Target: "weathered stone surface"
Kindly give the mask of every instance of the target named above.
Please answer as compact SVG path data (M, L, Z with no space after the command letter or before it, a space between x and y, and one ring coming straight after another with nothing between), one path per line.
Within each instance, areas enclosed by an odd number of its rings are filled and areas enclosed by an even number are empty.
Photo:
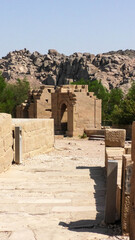
M54 93L52 93L52 118L54 118L55 130L58 131L64 132L69 136L76 136L83 135L84 131L84 129L101 129L101 100L97 99L95 96L91 96L88 92L88 86L86 85L63 85L65 86L58 87Z
M10 167L13 160L13 152L12 147L13 143L12 134L12 126L11 115L3 113L1 113L0 116L0 172L2 172L6 170Z
M72 81L76 81L82 78L89 80L95 80L93 79L101 80L104 86L108 89L119 87L126 93L131 84L131 79L135 81L135 70L134 72L135 64L135 51L128 51L110 52L110 53L94 55L89 53L75 53L69 56L66 56L57 52L56 50L52 49L49 50L48 53L43 55L37 52L31 53L26 49L23 50L11 52L1 59L0 60L0 69L3 75L7 81L14 82L18 78L22 78L26 77L32 86L32 87L39 86L41 83L50 85L51 84L55 85L65 84L69 83L68 79L72 79ZM53 76L54 81L48 76Z
M105 132L105 143L106 147L124 147L125 144L126 132L124 129L107 129Z
M133 168L131 180L131 187L130 202L130 239L133 240L135 239L135 122L133 122L132 127L132 142L131 155L133 163Z
M122 166L122 157L124 153L125 155L125 151L124 148L119 147L113 148L115 147L106 147L105 150L105 164L106 170L108 165L108 160L114 160L118 161L118 173L117 182L117 186L118 184L120 188L121 186L121 182Z
M125 234L129 234L129 227L130 205L130 197L131 181L131 177L133 166L133 162L131 160L131 154L127 154L123 155L122 178L122 200L121 217L121 221L122 233Z
M131 145L125 145L124 149L125 147L125 154L129 155L131 159Z
M28 239L29 240L52 240L70 240L68 239L77 240L107 239L113 231L106 226L100 226L101 221L104 219L105 185L104 170L102 167L104 166L104 146L92 141L82 140L76 140L67 138L69 139L56 140L55 145L55 149L51 152L47 154L38 156L30 159L20 166L14 165L12 167L8 172L0 174L0 184L1 188L0 195L0 239L5 240L9 239L16 240ZM8 234L10 231L10 237L5 238L1 235L2 231ZM79 152L78 147L83 150ZM97 153L95 156L95 150Z
M117 185L117 176L118 162L113 160L108 160L107 175L107 184L106 195L106 199L105 216L105 222L108 223L106 224L115 223L116 217L116 201Z
M88 137L92 136L90 135L94 135L98 136L99 134L99 138L100 137L105 135L105 130L103 129L85 129L85 132Z
M44 153L52 149L54 145L54 123L53 119L13 119L12 122L13 122L13 126L21 126L22 130L22 155L23 159L34 156L41 153Z
M115 129L107 129L105 132L105 164L106 170L108 167L108 162L109 160L113 160L118 162L117 180L117 184L116 201L116 219L119 220L120 220L121 214L121 190L122 172L122 157L124 153L125 155L125 151L124 147L125 143L126 132L125 130Z

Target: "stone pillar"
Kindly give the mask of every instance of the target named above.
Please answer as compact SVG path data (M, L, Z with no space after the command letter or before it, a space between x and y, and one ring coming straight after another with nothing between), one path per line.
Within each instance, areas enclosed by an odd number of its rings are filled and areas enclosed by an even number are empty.
M96 103L96 99L94 99L94 128L96 128L96 119L97 121L96 116L96 107L97 109Z
M20 164L22 163L22 131L21 127L17 127L19 126L15 127L15 163Z
M123 129L107 129L105 132L105 164L106 170L108 165L108 160L114 160L118 161L118 166L117 183L117 191L116 200L116 204L117 220L120 220L121 216L121 184L122 166L122 155L125 154L125 148L124 150L125 143L126 131Z
M114 223L116 219L116 199L117 183L117 174L118 162L115 160L108 160L107 177L107 183L106 194L106 198L105 215L105 221L107 224Z
M130 205L130 195L131 181L131 177L133 165L131 159L131 155L129 154L125 154L124 156L123 154L123 158L122 175L122 200L121 217L121 222L122 234L127 235L129 234L129 229Z

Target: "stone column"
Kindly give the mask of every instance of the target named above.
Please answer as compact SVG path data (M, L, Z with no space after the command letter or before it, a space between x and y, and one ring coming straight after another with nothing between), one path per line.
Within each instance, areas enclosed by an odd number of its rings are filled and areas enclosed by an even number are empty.
M105 215L105 221L107 224L114 223L116 219L116 199L117 183L117 174L118 162L115 160L108 160L107 177L107 181L106 198Z

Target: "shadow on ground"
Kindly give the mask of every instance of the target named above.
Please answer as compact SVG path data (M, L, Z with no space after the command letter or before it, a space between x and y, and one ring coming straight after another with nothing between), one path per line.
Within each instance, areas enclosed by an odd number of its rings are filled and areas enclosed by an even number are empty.
M81 220L73 222L68 223L62 222L59 223L59 225L67 228L71 231L84 232L89 232L103 234L111 236L115 234L114 232L114 228L107 227L104 223L104 219L105 201L105 185L106 187L105 178L105 169L101 167L91 167L83 166L79 166L75 168L78 169L89 169L90 177L90 178L94 180L95 184L94 185L94 195L96 207L97 212L95 220L87 219L89 220ZM117 232L117 227L119 230L119 225L114 227Z

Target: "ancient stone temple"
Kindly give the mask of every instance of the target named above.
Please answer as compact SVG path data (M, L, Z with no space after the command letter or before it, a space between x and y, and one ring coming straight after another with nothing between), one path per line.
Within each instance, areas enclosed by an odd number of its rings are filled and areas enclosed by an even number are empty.
M55 130L56 134L65 134L68 136L75 136L82 135L85 129L101 129L101 100L96 98L92 92L88 92L88 85L64 85L62 86L58 86L55 90L53 86L41 86L40 90L34 91L30 94L29 98L26 102L21 105L17 107L16 116L18 118L54 118Z

